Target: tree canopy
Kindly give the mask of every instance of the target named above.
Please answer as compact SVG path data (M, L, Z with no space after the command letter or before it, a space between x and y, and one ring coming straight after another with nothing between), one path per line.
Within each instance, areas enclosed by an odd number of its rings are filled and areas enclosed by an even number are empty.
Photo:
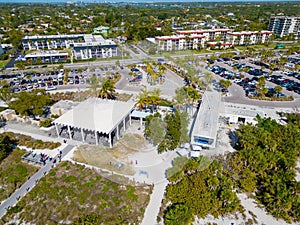
M269 118L263 118L257 117L258 124L255 126L249 124L243 125L238 129L237 134L239 138L238 151L233 157L233 162L232 167L235 168L235 175L238 186L243 190L249 192L255 192L257 199L266 207L267 211L276 217L284 219L288 222L299 221L300 217L300 209L299 182L296 181L296 173L295 169L297 160L300 153L300 137L299 128L292 123L285 125L279 125L276 121Z
M185 162L183 166L181 164L182 169L169 178L171 184L167 186L166 200L171 202L171 205L165 210L165 219L170 220L170 216L174 214L173 211L176 210L179 214L176 218L182 218L191 219L186 216L186 211L189 211L194 216L201 218L211 214L218 218L219 214L223 216L229 213L232 213L238 210L240 202L235 192L233 192L233 184L232 180L222 173L222 164L216 161L211 161L202 156L196 159L178 160L173 164ZM182 224L178 222L173 224ZM180 204L180 208L176 205Z
M13 149L13 146L14 142L7 136L1 136L0 143L0 164L2 160L6 158Z
M233 190L254 193L257 201L265 206L266 210L277 218L281 218L288 222L299 222L300 218L300 182L296 181L296 164L300 151L299 114L291 114L288 118L288 125L280 125L276 121L269 118L263 118L257 117L258 124L254 125L248 124L241 125L237 131L237 135L239 139L235 153L229 153L224 156L216 156L213 161L205 157L201 156L195 159L189 159L184 157L176 158L173 163L173 167L169 169L167 173L170 183L167 188L166 201L172 203L165 210L165 219L172 222L174 211L179 213L178 218L186 218L185 214L188 210L195 216L201 218L211 214L216 217L239 210L239 200Z
M164 151L173 150L178 147L181 143L185 143L189 141L188 130L189 118L187 112L179 112L177 109L174 113L169 113L162 119L158 113L153 116L146 117L145 130L145 134L147 138L157 145L158 152L161 153ZM158 133L163 136L159 137L158 138L157 132ZM156 131L160 128L160 132Z
M115 91L114 82L112 82L112 81L108 79L104 81L101 86L99 93L99 97L103 99L103 98L108 99L114 99L115 97Z
M38 89L27 92L21 92L16 95L15 94L15 99L13 101L9 102L9 108L15 110L18 114L27 116L32 115L41 115L45 112L46 106L50 105L52 101L51 102L50 94L46 93L45 90Z

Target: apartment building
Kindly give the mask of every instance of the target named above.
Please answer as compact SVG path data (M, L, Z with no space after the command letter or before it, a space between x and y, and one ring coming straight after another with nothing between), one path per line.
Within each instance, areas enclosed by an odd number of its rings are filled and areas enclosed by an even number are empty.
M177 31L175 32L179 35L199 35L204 36L205 41L212 41L218 39L222 40L226 38L226 34L231 31L228 29L208 29L206 30L187 30Z
M272 35L272 31L250 31L236 32L232 32L228 29L216 29L212 30L196 30L176 31L176 34L171 36L162 36L156 37L152 42L158 45L158 50L167 51L175 50L196 49L215 46L219 46L221 48L226 48L230 47L234 45L249 45L262 43L266 43Z
M195 34L189 35L191 36L181 35L165 36L155 37L155 43L158 45L158 49L161 50L166 51L179 50L194 49L198 49L203 47L204 45L204 36Z
M300 24L300 17L296 17L280 16L273 16L275 17L271 17L269 23L268 30L273 32L275 34L280 35L280 37L291 34L294 34L295 37L298 38L300 34L300 28L299 30Z
M101 35L83 34L75 34L71 35L57 35L35 36L27 36L22 39L23 50L52 50L69 48L72 49L73 58L79 60L94 58L105 58L112 57L117 55L117 45L113 41L104 39Z
M270 38L272 34L272 32L270 31L260 31L262 32L254 31L243 31L241 32L228 32L226 36L226 41L232 45L251 45L255 44L266 43Z

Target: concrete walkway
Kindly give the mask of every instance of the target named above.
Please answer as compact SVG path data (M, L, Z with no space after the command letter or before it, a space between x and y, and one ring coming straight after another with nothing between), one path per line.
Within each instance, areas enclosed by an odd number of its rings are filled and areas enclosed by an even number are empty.
M153 225L157 224L157 216L158 216L165 190L168 183L167 179L163 181L154 185L153 193L151 194L150 201L145 211L143 220L141 224L142 225Z
M47 161L46 165L43 166L18 189L7 199L2 202L0 206L0 218L4 216L6 213L7 209L11 207L16 205L19 200L26 195L26 193L34 187L42 177L46 175L51 169L57 165L57 163L54 163L53 164L53 160L51 161ZM62 159L75 147L71 145L67 145L65 148L61 149L62 153ZM60 159L58 157L57 155L54 159L56 159L56 162Z

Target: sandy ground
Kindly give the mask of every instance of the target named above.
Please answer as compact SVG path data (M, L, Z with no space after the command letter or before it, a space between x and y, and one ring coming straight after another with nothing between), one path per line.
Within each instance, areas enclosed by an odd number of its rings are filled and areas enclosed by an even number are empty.
M300 160L298 157L298 160L296 168L297 169L296 174L296 179L299 183L300 181Z
M85 163L91 165L120 173L127 175L132 175L136 172L132 168L136 166L136 160L140 158L134 155L138 155L142 152L152 150L153 146L143 137L143 128L141 128L138 122L133 122L131 126L127 129L125 134L117 143L117 144L110 149L105 147L92 145L86 145L88 144L78 146L76 151L73 154L73 159L76 161ZM140 165L140 160L138 160ZM71 158L72 156L68 156Z

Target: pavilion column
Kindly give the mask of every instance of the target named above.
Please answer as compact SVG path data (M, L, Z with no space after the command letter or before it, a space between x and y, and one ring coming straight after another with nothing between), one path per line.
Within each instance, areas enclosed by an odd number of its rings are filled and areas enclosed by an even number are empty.
M140 126L142 126L142 122L143 118L141 116L140 118Z
M70 140L72 140L72 138L70 126L67 126Z
M59 132L58 125L55 123L56 132L58 137L59 137Z
M82 127L81 130L82 142L86 141L84 139L84 132Z
M126 121L125 123L126 119L126 116L123 120L123 124L124 132L126 131Z
M132 119L130 114L129 117L129 124L132 125Z
M112 147L112 141L111 132L109 132L109 145L111 149Z
M116 135L118 141L120 137L119 132L119 125L117 125L116 130Z
M95 131L95 135L96 145L98 145L98 136L97 131Z

